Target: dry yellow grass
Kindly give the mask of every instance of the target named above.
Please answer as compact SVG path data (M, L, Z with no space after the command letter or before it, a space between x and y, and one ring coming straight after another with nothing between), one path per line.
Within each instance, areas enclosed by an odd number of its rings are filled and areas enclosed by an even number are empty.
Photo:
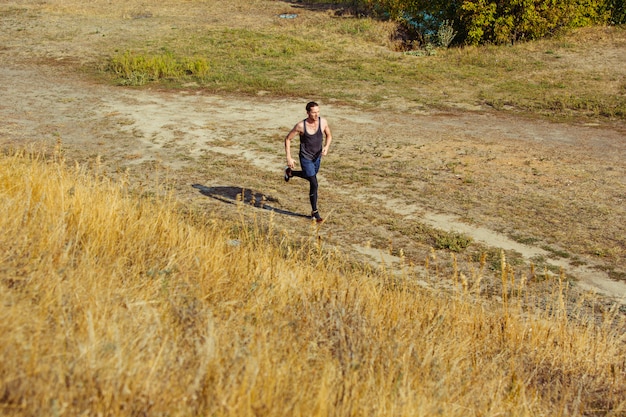
M512 287L505 272L503 301L495 304L477 298L469 285L443 293L421 288L408 273L377 272L353 266L340 255L317 246L315 228L301 243L274 232L272 223L249 217L242 204L240 223L223 223L214 218L183 215L166 195L149 198L132 195L124 183L95 178L80 167L64 167L64 163L20 153L0 157L1 248L0 277L0 414L10 416L144 415L281 416L497 416L625 415L626 376L623 325L616 314L608 311L601 322L572 317L577 308L565 304L565 289L556 281L546 309L525 308L532 295L521 283ZM470 282L481 278L478 270Z

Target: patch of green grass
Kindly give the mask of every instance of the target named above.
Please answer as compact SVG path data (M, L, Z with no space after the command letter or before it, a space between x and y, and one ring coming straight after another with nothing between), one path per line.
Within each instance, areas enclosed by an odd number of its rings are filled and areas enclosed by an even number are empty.
M261 90L279 96L314 96L367 107L377 107L396 99L429 107L445 108L450 101L471 105L488 104L497 109L515 108L527 112L563 117L578 115L593 117L626 118L626 98L619 92L621 75L619 71L612 76L614 86L607 89L607 73L602 70L580 68L564 59L557 61L555 56L572 53L572 49L582 54L592 46L558 40L545 40L538 43L521 43L514 46L490 46L441 49L433 56L409 56L394 50L389 23L351 17L320 16L316 19L298 21L299 25L270 25L251 28L182 28L173 33L154 34L154 38L128 41L128 45L116 45L119 49L133 52L117 52L109 59L108 73L125 84L138 85L157 82L167 86L175 87L192 80L201 88L215 91L254 94ZM615 29L613 36L619 40L626 38L624 29Z
M209 73L209 65L206 59L202 58L178 57L168 52L158 54L148 55L135 53L131 51L125 51L124 53L116 55L112 58L109 67L109 71L113 73L122 85L140 86L150 82L158 81L164 78L168 78L185 79L190 77L194 79L201 79Z

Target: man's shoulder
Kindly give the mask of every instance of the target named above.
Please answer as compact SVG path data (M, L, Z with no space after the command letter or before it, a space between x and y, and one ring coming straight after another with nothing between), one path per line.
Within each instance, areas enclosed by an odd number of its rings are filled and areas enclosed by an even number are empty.
M295 125L293 129L297 131L303 131L304 123L304 121L303 120L299 120Z

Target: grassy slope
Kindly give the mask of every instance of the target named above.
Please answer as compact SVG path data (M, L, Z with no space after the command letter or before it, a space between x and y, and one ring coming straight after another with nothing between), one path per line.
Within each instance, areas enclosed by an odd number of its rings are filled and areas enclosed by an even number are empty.
M248 215L245 206L240 206L241 222L224 224L217 219L182 216L167 197L148 199L130 194L125 184L94 178L80 169L68 169L61 163L11 155L0 158L0 193L3 258L0 291L2 378L0 401L4 415L78 415L85 411L113 416L138 415L438 415L619 415L624 412L626 386L622 324L609 312L597 324L583 318L578 307L565 305L566 289L556 280L543 308L527 310L537 294L522 284L511 287L504 273L504 300L495 304L476 298L475 288L454 287L448 292L432 292L416 285L415 277L355 268L346 258L317 247L313 228L309 240L294 242ZM481 270L472 279L480 282Z

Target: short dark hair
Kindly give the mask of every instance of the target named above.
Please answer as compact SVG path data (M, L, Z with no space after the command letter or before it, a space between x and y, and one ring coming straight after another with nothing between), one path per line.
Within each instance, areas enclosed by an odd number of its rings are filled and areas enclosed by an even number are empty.
M318 103L312 101L308 103L307 103L306 107L306 111L308 112L314 107L319 107Z

